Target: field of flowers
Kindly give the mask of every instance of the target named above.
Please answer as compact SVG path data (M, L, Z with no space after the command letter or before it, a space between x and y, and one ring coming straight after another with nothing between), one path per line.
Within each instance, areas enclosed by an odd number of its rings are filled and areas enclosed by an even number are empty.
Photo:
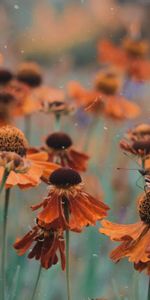
M149 118L150 110L149 101L150 59L149 36L149 3L140 1L95 0L67 1L4 1L0 2L0 159L0 290L0 300L150 300L150 125Z

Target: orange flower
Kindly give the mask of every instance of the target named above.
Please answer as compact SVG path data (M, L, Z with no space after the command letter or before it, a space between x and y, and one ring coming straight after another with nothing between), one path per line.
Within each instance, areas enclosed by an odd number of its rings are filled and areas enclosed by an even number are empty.
M128 100L123 97L119 95L119 90L121 86L121 80L119 76L118 77L116 73L108 71L110 72L101 72L97 74L95 82L94 89L90 91L83 88L78 84L73 83L73 86L70 82L69 89L69 95L76 100L84 107L86 111L92 112L95 115L103 114L105 117L109 117L118 120L131 119L136 117L140 114L140 110L139 106L134 103L129 102Z
M94 102L99 101L101 102L101 98L99 93L96 91L92 90L88 90L84 88L81 84L75 81L71 81L68 85L68 93L69 97L75 100L78 106L82 106L84 107L88 105L89 105Z
M106 216L108 208L103 202L94 198L90 195L84 191L81 182L82 180L80 176L75 170L68 168L60 168L53 172L50 177L50 184L48 196L40 203L31 207L34 210L39 209L41 206L43 209L38 216L39 220L48 224L58 219L59 219L63 228L68 228L68 226L71 230L80 231L84 226L91 225L95 225L96 221L101 219ZM69 220L67 220L65 212L67 208L69 211Z
M23 238L19 239L17 239L13 246L17 251L18 255L22 255L26 253L31 247L33 244L33 248L30 251L28 255L29 260L30 259L35 258L36 260L40 260L41 266L46 269L50 268L53 265L57 264L58 260L57 252L58 250L60 254L62 270L66 269L65 268L65 244L63 235L63 231L62 229L54 228L56 227L51 224L49 225L42 223L37 219L37 225L32 228Z
M118 47L114 45L110 42L106 40L103 41L99 43L98 48L98 53L100 58L100 62L109 63L113 64L122 69L125 70L130 77L136 80L146 80L150 79L150 62L146 57L149 48L147 42L143 40L125 39L123 42L122 47Z
M127 62L127 57L123 49L120 48L114 45L114 44L107 40L102 40L98 45L98 54L100 61L101 62L106 63L110 63L122 68L124 68L126 66Z
M45 178L49 177L49 174L59 166L55 164L47 162L48 156L45 152L36 153L28 154L28 144L23 133L18 129L12 126L4 126L0 128L0 182L3 176L4 170L7 170L9 174L6 183L6 188L12 187L17 184L22 189L36 186L40 183L40 179L43 175Z
M57 102L64 102L64 92L59 89L54 88L47 86L40 86L40 87L33 90L32 95L33 100L34 100L39 104L39 108L37 109L47 112L50 107L52 103Z
M48 153L49 157L49 161L53 162L57 162L59 164L63 167L69 167L74 169L78 171L86 171L87 167L87 163L89 158L85 153L82 153L76 150L72 147L72 141L70 137L70 136L65 133L61 132L56 132L52 134L48 136L47 135L46 142L45 140L46 146L41 148L44 150Z
M127 134L125 135L125 139L121 140L120 143L120 147L124 150L135 155L142 157L148 158L150 154L150 125L146 124L142 124L133 129L134 130L129 130Z
M100 232L104 234L109 236L113 241L122 242L119 246L110 253L110 258L115 262L117 262L124 257L128 257L129 261L134 263L135 269L141 272L145 269L150 276L150 217L150 192L145 193L140 197L138 206L139 214L141 219L138 223L125 225L121 225L110 222L106 220L102 221L103 228L100 228Z
M6 92L10 93L14 96L16 100L16 104L13 110L12 111L12 116L22 116L31 114L34 112L36 112L38 108L38 104L36 103L34 99L32 99L31 94L30 88L26 85L16 80L12 80L5 88Z

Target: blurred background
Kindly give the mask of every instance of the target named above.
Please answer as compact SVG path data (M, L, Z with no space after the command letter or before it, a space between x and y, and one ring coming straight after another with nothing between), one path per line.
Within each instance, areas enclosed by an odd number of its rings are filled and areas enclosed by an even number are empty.
M78 80L86 87L91 88L95 74L100 68L97 57L97 45L100 39L106 38L119 44L124 36L129 32L133 23L140 27L141 38L150 39L150 0L144 0L31 0L0 0L0 51L4 57L3 65L15 70L16 66L25 59L38 62L43 70L45 83L64 91L68 80ZM140 121L148 122L150 109L149 102L149 83L141 83L130 82L125 92L128 98L137 102L142 108L142 114L139 120L121 122L120 124L104 119L100 120L91 139L88 150L91 157L88 171L85 177L86 186L90 193L98 197L103 194L104 200L111 208L109 219L121 223L131 223L137 221L137 215L135 201L136 197L141 191L136 185L136 181L139 177L138 173L117 171L116 167L124 166L129 159L124 157L119 148L119 141L125 131ZM126 261L122 261L116 265L110 261L108 255L113 246L109 239L98 233L99 224L95 228L88 228L80 235L72 233L71 238L71 280L73 300L97 300L101 299L114 300L137 300L146 299L147 291L147 278L144 273L140 275L134 271L133 266ZM30 210L30 205L38 201L46 194L44 184L35 189L21 193L16 188L11 199L9 221L9 249L7 265L7 274L12 293L8 299L21 300L30 299L38 270L38 262L28 260L26 256L18 257L12 248L12 244L17 236L23 235L33 223L33 214ZM43 270L36 298L38 300L66 300L66 289L65 276L59 264L48 270ZM90 121L89 117L81 112L74 116L63 118L62 129L71 135L76 147L81 149L87 134L87 125ZM49 116L44 117L40 115L34 115L32 119L32 126L31 145L40 145L46 135L52 131L51 121ZM16 120L16 125L23 129L25 128L22 118ZM129 161L129 166L135 166L134 162Z

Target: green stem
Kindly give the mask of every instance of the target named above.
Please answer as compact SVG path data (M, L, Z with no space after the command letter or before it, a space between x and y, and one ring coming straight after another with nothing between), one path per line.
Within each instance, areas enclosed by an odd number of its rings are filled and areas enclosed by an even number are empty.
M148 289L148 295L147 300L150 300L150 278L149 276Z
M145 159L143 158L141 160L142 164L142 168L144 171L145 167ZM146 182L145 181L145 177L143 175L144 188L145 189ZM150 300L150 299L149 298L149 300Z
M61 115L57 113L55 115L55 120L54 131L60 131L61 125L61 121L60 123L61 119Z
M26 115L25 118L25 135L28 141L30 142L31 136L31 115Z
M5 271L6 267L6 260L7 242L7 225L8 211L9 203L10 193L10 189L6 189L5 194L4 212L3 223L3 228L2 245L2 249L1 266L1 284L2 282L1 291L1 296L2 296L1 300L5 300L6 284L6 275Z
M66 229L66 275L67 291L67 300L71 300L70 282L70 255L69 250L70 238L69 229ZM65 216L68 224L69 220L69 210L68 205L66 205L65 210Z
M89 149L90 142L93 137L94 133L99 121L97 118L94 118L94 119L91 124L90 124L88 129L86 133L86 137L84 145L84 150L86 153Z
M4 169L4 171L1 183L0 188L0 194L5 186L5 184L7 180L8 176L10 172L6 169Z
M31 300L34 300L37 290L39 283L39 282L41 275L42 268L40 264L39 270L37 276L37 277L34 288L32 295Z

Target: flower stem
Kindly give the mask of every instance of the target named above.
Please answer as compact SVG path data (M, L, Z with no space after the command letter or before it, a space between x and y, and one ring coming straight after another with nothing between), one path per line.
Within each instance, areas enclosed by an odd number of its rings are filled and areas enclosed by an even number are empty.
M25 122L25 135L28 141L30 142L31 136L31 115L26 115L24 120Z
M67 291L67 300L71 300L70 282L70 255L69 251L70 237L69 230L67 227L66 232L66 275ZM69 210L68 205L65 205L65 215L67 223L69 222Z
M1 291L1 299L3 300L5 299L6 283L6 276L5 272L6 266L6 254L7 246L6 248L7 240L7 223L8 211L9 203L10 193L10 189L6 189L5 192L4 212L3 221L3 229L2 244L2 248L1 265L1 284L2 282Z
M148 295L147 300L150 300L150 278L149 276L148 287Z
M55 122L54 129L55 131L59 131L61 127L61 121L60 123L61 117L62 116L58 113L56 113L55 116Z
M66 232L66 273L67 289L67 299L70 300L71 300L70 285L70 264L69 249L69 229L67 229Z
M37 276L36 282L35 283L34 290L33 291L31 300L34 300L37 290L39 283L39 282L41 275L42 268L40 264L39 270Z
M6 169L4 169L4 171L1 183L0 188L0 193L1 193L4 187L9 174L9 171Z

